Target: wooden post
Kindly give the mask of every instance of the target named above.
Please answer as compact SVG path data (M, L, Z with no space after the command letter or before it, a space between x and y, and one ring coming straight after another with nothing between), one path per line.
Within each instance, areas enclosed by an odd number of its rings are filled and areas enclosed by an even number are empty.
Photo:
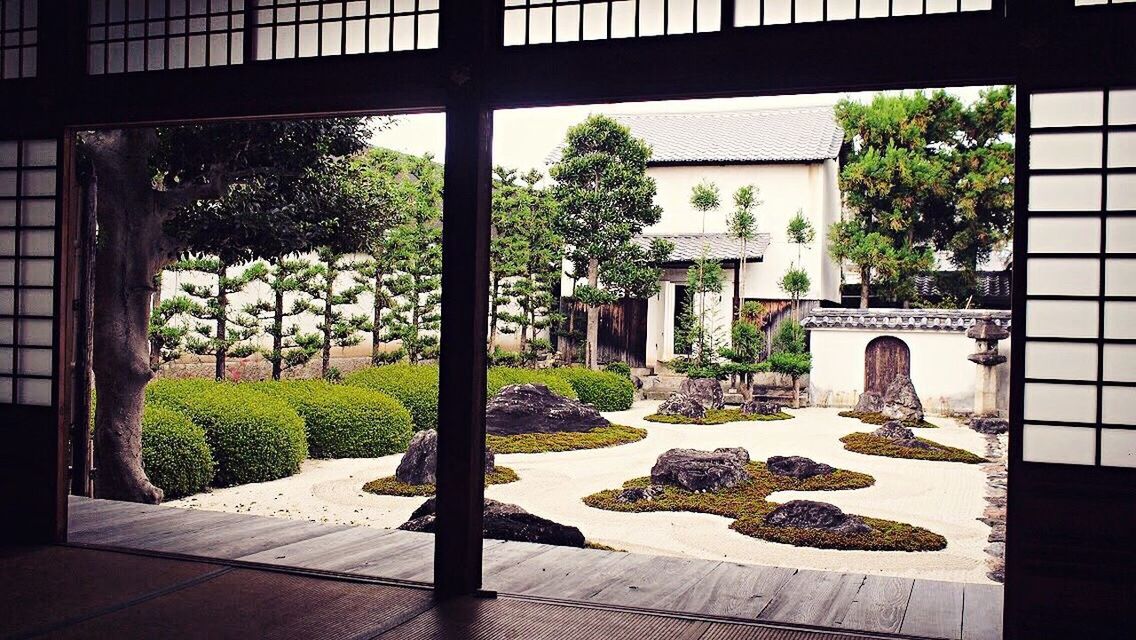
M482 519L484 488L487 317L488 311L492 110L485 103L483 82L491 20L498 12L485 10L488 3L444 2L442 36L448 62L449 82L446 106L446 143L443 209L443 270L442 277L437 494L437 530L435 538L435 588L441 598L471 594L480 588L482 561Z

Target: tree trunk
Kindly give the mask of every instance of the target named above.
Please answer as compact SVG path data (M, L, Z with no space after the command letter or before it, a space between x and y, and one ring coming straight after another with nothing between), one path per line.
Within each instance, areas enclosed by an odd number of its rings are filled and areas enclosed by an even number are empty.
M382 312L385 307L385 303L382 291L382 274L376 261L376 271L374 285L373 321L372 326L372 364L375 365L379 364L381 341L381 322Z
M866 268L861 268L860 303L860 309L869 309L870 289L870 269Z
M588 369L599 370L598 355L598 335L599 307L595 305L587 305L586 353L585 362ZM598 260L593 258L588 261L588 284L594 289L598 289Z
M216 326L215 377L217 381L224 381L226 377L227 353L227 313L229 304L227 287L225 283L225 278L227 266L222 260L219 264L218 277L217 317L215 318Z
M792 379L793 387L794 409L800 409L800 395L799 378L795 376Z
M162 274L160 273L154 277L154 290L151 296L150 305L151 310L156 309L161 302L162 282ZM151 340L150 345L150 356L149 360L152 371L159 371L161 364L161 352L156 340Z
M283 357L283 321L285 298L284 291L280 283L276 281L275 292L275 304L273 312L273 341L272 378L277 381L281 379Z
M329 262L324 292L324 299L322 340L321 377L326 377L330 367L332 331L332 319L333 311L332 298L334 291L334 284L336 273L332 267L332 263Z
M154 279L173 255L162 229L163 217L150 186L152 175L148 165L149 153L156 141L151 130L132 129L92 135L89 147L99 186L97 204L98 239L95 278L93 369L97 394L95 447L96 495L101 498L149 503L160 503L163 492L151 484L141 466L141 423L145 387L153 375L149 365L149 318Z

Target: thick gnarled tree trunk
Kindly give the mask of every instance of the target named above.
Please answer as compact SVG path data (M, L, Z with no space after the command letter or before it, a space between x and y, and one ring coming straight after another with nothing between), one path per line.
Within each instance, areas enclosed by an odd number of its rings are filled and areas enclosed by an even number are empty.
M97 396L95 441L96 497L147 503L161 502L162 491L150 483L141 465L141 423L145 387L153 374L150 366L149 319L155 276L169 259L162 250L167 244L162 228L162 216L150 185L149 156L153 131L128 130L92 134L86 139L98 185L96 210L98 229L95 269L93 368Z

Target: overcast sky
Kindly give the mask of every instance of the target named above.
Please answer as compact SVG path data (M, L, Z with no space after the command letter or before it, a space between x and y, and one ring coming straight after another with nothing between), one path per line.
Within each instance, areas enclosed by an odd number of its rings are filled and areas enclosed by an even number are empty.
M717 111L736 111L767 108L832 105L844 97L867 102L876 92L816 94L769 97L668 101L504 110L496 111L494 119L493 164L522 169L537 168L544 171L546 157L564 138L567 129L594 113L618 114ZM431 153L440 161L444 156L444 114L418 114L397 117L395 126L375 134L372 140L373 144L415 154ZM951 93L968 103L977 99L980 87L952 88Z

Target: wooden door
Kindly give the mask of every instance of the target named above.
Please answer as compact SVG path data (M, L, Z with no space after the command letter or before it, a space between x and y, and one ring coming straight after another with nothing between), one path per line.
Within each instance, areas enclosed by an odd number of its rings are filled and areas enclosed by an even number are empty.
M872 340L867 346L865 352L865 391L874 391L882 395L890 384L898 374L910 375L910 351L905 342L898 338L890 336L884 336Z

